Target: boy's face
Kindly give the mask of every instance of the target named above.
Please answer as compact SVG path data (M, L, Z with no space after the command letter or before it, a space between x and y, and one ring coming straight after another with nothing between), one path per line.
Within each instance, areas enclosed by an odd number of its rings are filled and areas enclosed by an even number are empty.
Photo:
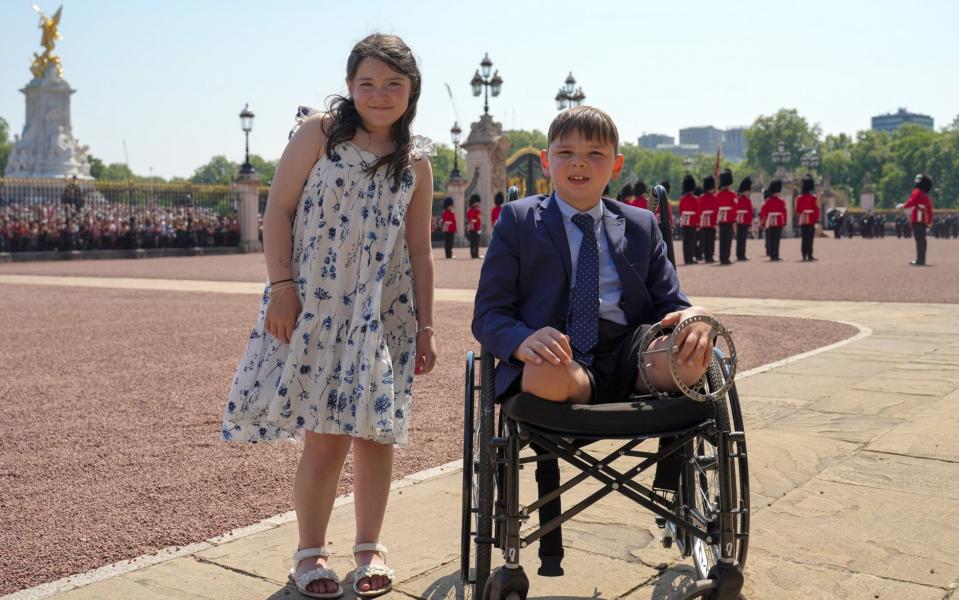
M624 158L623 154L616 154L612 143L604 143L597 139L587 140L579 131L573 131L550 144L548 149L541 152L541 164L545 175L550 178L557 193L565 201L580 209L588 209L598 202L608 181L618 179L623 166Z

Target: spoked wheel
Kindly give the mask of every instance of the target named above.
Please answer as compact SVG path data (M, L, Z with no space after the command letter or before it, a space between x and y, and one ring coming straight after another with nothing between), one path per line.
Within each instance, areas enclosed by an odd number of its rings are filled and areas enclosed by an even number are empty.
M742 431L742 420L735 387L730 387L728 391L716 401L717 432L698 436L691 442L693 451L682 479L680 492L691 509L689 516L700 528L708 529L710 524L720 518L720 489L718 451L718 440L720 431ZM748 533L748 519L749 497L745 442L741 441L729 443L729 452L739 455L731 460L727 475L731 478L729 506L740 511L734 514L734 530L738 533ZM722 555L718 539L709 543L697 536L689 536L690 550L699 579L706 579L710 571ZM706 385L710 390L720 389L725 383L725 369L721 362L714 357L707 372ZM733 554L742 569L745 565L748 542L746 536L736 540Z
M485 401L486 393L493 395L492 369L481 369L481 395L474 394L473 375L473 352L467 354L466 393L464 412L464 446L462 523L461 536L461 579L465 598L485 599L483 591L491 569L493 504L494 485L492 448L489 442L493 436L494 416L494 401Z

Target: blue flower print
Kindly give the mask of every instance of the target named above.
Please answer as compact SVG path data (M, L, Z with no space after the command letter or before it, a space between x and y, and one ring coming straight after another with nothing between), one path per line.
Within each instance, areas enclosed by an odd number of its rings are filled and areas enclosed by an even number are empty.
M288 392L288 388L284 385L281 385L277 390L277 394L282 397L286 396Z
M335 181L335 185L338 187L342 188L344 184L344 180L342 178L338 177Z
M310 373L311 371L311 366L308 364L303 364L305 365L301 365L299 370L300 374L306 375Z
M296 423L297 427L303 427L305 423L305 420L303 416L298 416L296 419Z
M376 398L374 405L374 411L378 414L382 414L386 412L389 408L391 403L389 396L385 394L383 394Z
M318 286L314 292L314 297L318 300L327 300L333 298L328 291Z

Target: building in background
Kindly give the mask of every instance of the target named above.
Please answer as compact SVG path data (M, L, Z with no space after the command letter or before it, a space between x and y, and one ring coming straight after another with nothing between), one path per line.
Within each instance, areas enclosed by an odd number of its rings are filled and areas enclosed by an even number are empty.
M656 150L661 145L674 145L674 137L669 135L652 133L645 133L638 138L638 146L652 150Z
M746 156L747 141L745 134L746 127L734 127L729 129L725 130L721 147L722 154L730 160L736 162L743 160Z
M908 112L905 108L899 108L897 112L883 115L873 116L871 119L872 129L878 131L893 131L897 129L902 125L908 123L914 123L931 130L934 129L934 122L931 116Z
M690 127L679 130L679 145L698 145L703 153L714 153L717 147L721 147L724 135L724 131L712 126L704 126L700 127Z

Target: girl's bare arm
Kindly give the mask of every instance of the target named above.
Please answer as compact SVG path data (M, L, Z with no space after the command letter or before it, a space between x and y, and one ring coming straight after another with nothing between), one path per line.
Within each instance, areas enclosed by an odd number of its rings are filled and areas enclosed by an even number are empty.
M323 115L305 121L296 132L281 156L270 190L263 219L263 238L264 252L270 281L273 282L292 278L292 220L311 169L325 150L326 137L325 124L327 116Z
M414 163L413 168L416 173L416 186L405 219L405 235L410 257L414 286L414 294L418 325L420 329L433 326L433 266L430 223L432 218L433 184L432 168L428 159L424 158Z

